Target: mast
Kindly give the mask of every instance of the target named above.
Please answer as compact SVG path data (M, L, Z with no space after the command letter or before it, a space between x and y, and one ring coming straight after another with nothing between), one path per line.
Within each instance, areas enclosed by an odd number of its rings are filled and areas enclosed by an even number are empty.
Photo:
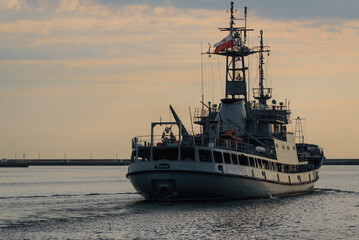
M249 55L256 52L251 51L245 44L247 36L247 31L253 31L253 29L247 29L246 25L247 13L247 7L244 8L244 19L239 19L234 16L234 11L233 2L231 2L229 28L218 28L222 31L230 32L228 36L233 42L232 46L218 52L210 53L213 54L221 55L226 57L226 85L225 98L221 101L230 103L231 102L235 102L239 100L247 101L248 95L247 95L246 72L248 69L245 64L244 58ZM240 20L244 21L244 27L236 27L235 24L236 24L235 20Z
M226 86L225 97L221 102L229 103L241 100L248 101L247 82L246 76L247 74L248 68L245 63L245 57L246 57L252 54L259 53L259 88L253 88L253 97L258 100L261 105L266 105L267 100L271 98L272 90L271 88L266 88L264 82L265 79L264 74L264 53L269 53L270 51L268 46L264 46L263 35L263 30L260 31L260 46L251 49L246 45L247 39L247 31L253 31L253 29L247 29L247 7L244 8L244 18L235 18L234 13L233 2L231 2L229 27L225 28L219 28L220 30L229 32L228 36L220 42L216 44L216 50L210 54L222 55L226 57ZM235 26L236 24L235 20L240 20L244 21L244 26L240 27ZM222 46L221 43L228 44L226 46L217 50L217 46Z
M270 50L266 50L264 49L269 47L263 45L263 30L261 30L260 33L260 37L259 56L259 88L255 88L253 89L254 93L254 98L258 100L260 104L266 105L266 101L271 98L271 88L265 88L264 85L264 67L263 69L264 61L264 54L265 52L269 53Z
M247 7L244 7L244 13L245 19L244 17L245 25L245 30L247 27ZM246 43L247 35L247 31L244 31L244 43Z
M260 75L259 83L260 93L261 99L264 95L264 89L263 82L264 78L263 63L264 58L263 55L263 30L261 30L260 33L260 44L259 61L259 77Z

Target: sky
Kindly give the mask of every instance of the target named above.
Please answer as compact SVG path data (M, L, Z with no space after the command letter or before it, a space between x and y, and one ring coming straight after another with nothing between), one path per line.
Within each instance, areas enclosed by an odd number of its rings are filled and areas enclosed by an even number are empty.
M228 27L228 9L231 1L200 0L196 1L181 0L131 0L1 0L0 5L0 158L39 158L84 158L126 158L130 156L132 136L150 135L150 122L173 120L170 115L169 104L173 106L189 130L191 125L189 112L200 106L202 75L204 83L205 100L218 103L223 96L225 75L223 59L213 56L201 56L201 51L208 51L208 43L214 44L226 36L217 27ZM244 0L235 2L236 14L241 18L244 5L248 7L248 27L255 29L249 35L249 46L257 46L259 31L264 30L265 45L270 46L271 52L266 58L265 73L266 83L274 89L273 97L277 102L289 100L293 118L302 116L305 140L323 147L327 158L358 158L359 112L359 0L307 0L299 1L277 0ZM250 85L255 86L258 75L254 70L250 75ZM250 68L256 69L258 59L252 56L248 63ZM203 64L203 76L201 73L201 60Z

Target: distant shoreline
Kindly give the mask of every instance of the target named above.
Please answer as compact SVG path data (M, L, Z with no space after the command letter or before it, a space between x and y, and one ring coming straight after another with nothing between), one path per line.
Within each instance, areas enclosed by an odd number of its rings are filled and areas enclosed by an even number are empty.
M39 166L126 166L130 164L130 159L25 159L21 160L10 159L6 160L1 160L0 167L18 167ZM359 165L359 159L326 159L323 163L323 165Z
M130 161L130 159L23 159L21 160L9 159L6 161L2 160L0 163L0 167L18 167L39 166L125 166L129 165Z
M359 159L326 159L323 163L323 165L359 165Z

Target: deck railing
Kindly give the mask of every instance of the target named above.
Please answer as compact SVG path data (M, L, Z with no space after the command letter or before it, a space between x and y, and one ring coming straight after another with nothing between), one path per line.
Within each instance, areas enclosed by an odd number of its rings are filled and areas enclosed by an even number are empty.
M264 157L274 158L276 157L275 150L268 150L272 152L265 151L267 152L259 152L255 150L255 146L252 144L235 141L226 139L216 139L215 142L206 142L203 146L216 147L218 148L232 150L250 154L263 156ZM151 147L151 137L152 136L149 135L145 136L138 136L132 139L133 148L134 147L142 146L145 147ZM160 135L154 135L153 138L154 139L153 143L153 147L160 146L162 146L162 136ZM201 146L203 145L199 144L198 143L200 141L200 137L194 137L198 139L197 143L197 146ZM175 144L179 144L177 143L170 143L170 142L166 144L169 146ZM182 145L184 144L183 142Z

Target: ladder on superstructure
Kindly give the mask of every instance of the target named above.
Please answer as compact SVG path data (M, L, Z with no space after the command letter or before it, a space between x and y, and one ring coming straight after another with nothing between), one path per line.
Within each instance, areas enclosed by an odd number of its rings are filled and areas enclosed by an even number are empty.
M299 116L294 120L296 121L295 130L295 139L297 143L305 144L304 143L304 137L302 125L302 120L306 120L302 118L299 117Z

